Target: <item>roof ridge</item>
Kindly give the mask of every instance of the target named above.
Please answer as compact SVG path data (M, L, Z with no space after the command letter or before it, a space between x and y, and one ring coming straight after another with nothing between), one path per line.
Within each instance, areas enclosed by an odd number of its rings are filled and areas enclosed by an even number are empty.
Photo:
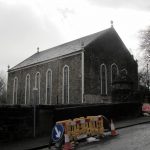
M83 36L79 38L77 38L73 40L60 44L52 47L44 50L43 51L39 51L42 52L53 49L53 48L57 48L57 47L65 45L73 42L76 41L89 37L93 35L98 34L102 32L104 32L113 28L110 28L112 27L105 29L98 32L97 32L90 34L89 34L85 36Z
M87 35L71 41L55 46L48 49L46 49L37 53L37 52L32 55L10 69L8 70L10 71L21 68L27 66L31 65L44 61L50 60L57 57L64 56L71 53L76 52L80 50L81 50L81 48L86 46L92 42L97 38L102 35L108 31L109 31L115 28L107 28L107 29ZM81 42L84 42L84 46L82 45L83 43Z

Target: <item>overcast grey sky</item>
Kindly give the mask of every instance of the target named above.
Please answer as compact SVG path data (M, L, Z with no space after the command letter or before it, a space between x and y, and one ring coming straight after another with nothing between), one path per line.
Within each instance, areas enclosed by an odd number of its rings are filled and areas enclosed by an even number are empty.
M86 35L91 34L110 27L110 20L114 20L114 27L128 48L131 49L131 54L132 52L137 59L142 55L138 49L138 40L137 36L139 30L146 28L150 23L150 0L0 0L0 65L0 69L7 69L8 63L12 67L22 61L36 52L37 47L40 47L40 51L44 50L57 45Z

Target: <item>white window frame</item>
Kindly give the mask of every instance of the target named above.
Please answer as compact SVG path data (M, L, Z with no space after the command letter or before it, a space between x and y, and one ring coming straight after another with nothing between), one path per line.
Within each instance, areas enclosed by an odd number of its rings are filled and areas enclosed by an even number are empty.
M69 78L70 70L68 65L65 65L63 68L63 78L62 91L62 104L64 104L64 70L67 66L68 70L68 99L67 104L69 104L70 103L69 94L70 85L69 80L70 76Z
M17 100L18 96L17 98L18 92L18 77L15 77L13 83L13 104L17 104ZM16 91L16 96L15 94ZM15 83L15 82L16 82L17 83ZM16 87L15 85L16 84Z
M105 64L103 64L105 63L101 64L100 69L100 73L101 85L101 96L103 94L102 91L103 92L102 79L102 68L104 65L105 69L105 84L106 90L105 88L106 92L106 96L108 94L107 87L107 68Z
M49 77L51 78L50 81L51 79L50 85L51 83L50 88L50 106L52 103L52 70L50 69L49 68L46 72L46 97L45 104L49 104L48 103L47 99L48 101L47 93L47 87L48 83L47 85L48 81L48 73L49 71L51 76Z
M81 68L82 74L82 98L81 99L83 104L85 102L84 99L85 101L84 96L84 48L81 54L82 59L81 66L82 70Z
M112 72L113 70L112 69L114 65L117 69L117 75L119 75L119 71L118 67L114 62L111 66L111 85L112 83Z
M38 92L39 100L39 105L40 103L40 87L41 77L40 72L37 72L35 75L35 88L38 89L38 90L39 94ZM39 74L39 87L37 87L37 81L36 77L37 79L37 74Z
M27 83L27 79L29 76L29 94L28 92L29 96L29 102L30 100L30 89L31 91L30 86L30 74L27 74L25 80L25 104L27 104L27 86L28 88Z

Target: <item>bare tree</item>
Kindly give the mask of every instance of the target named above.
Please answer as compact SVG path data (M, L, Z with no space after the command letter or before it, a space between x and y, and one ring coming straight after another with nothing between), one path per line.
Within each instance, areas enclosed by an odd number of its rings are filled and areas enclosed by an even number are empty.
M138 73L139 85L140 85L146 88L150 87L149 86L149 80L147 72L145 68L144 68Z
M142 30L139 32L140 44L140 48L144 53L144 58L146 62L150 62L150 27L149 25L146 29Z
M7 96L6 87L6 76L4 72L5 71L0 71L0 104L5 104L6 102L6 94Z
M139 41L140 39L139 46L141 47L139 47L141 51L143 54L142 58L143 57L141 60L139 60L141 63L141 67L142 65L139 75L139 81L140 85L144 86L149 89L150 87L150 68L149 70L150 66L150 26L148 26L148 27L144 29L139 32Z

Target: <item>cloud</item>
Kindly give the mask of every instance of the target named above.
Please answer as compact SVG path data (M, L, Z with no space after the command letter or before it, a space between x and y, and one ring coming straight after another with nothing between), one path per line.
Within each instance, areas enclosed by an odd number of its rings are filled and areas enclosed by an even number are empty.
M18 63L31 55L36 52L36 47L40 46L40 51L62 43L105 29L110 27L110 20L114 20L114 26L117 31L125 43L127 43L127 47L134 47L137 45L137 41L135 38L135 33L140 29L145 27L145 25L149 24L150 12L142 11L140 10L148 10L149 6L149 0L132 0L84 0L52 0L54 1L46 0L0 0L0 42L1 40L0 49L0 65L6 66L6 69L8 64L12 67Z
M0 42L1 40L0 49L0 62L1 66L6 66L6 68L9 63L11 66L15 65L29 56L36 52L36 47L40 46L40 50L43 50L48 48L58 43L62 40L62 36L58 29L54 24L54 23L50 21L36 13L33 9L33 7L29 7L28 5L19 3L15 4L9 4L1 2L0 3Z
M90 3L104 7L105 5L105 7L116 8L114 9L119 8L117 9L122 8L127 8L132 9L143 10L150 11L150 1L148 0L88 0Z
M72 9L66 8L58 8L58 11L62 14L64 18L67 18L70 14L74 14L74 11Z

